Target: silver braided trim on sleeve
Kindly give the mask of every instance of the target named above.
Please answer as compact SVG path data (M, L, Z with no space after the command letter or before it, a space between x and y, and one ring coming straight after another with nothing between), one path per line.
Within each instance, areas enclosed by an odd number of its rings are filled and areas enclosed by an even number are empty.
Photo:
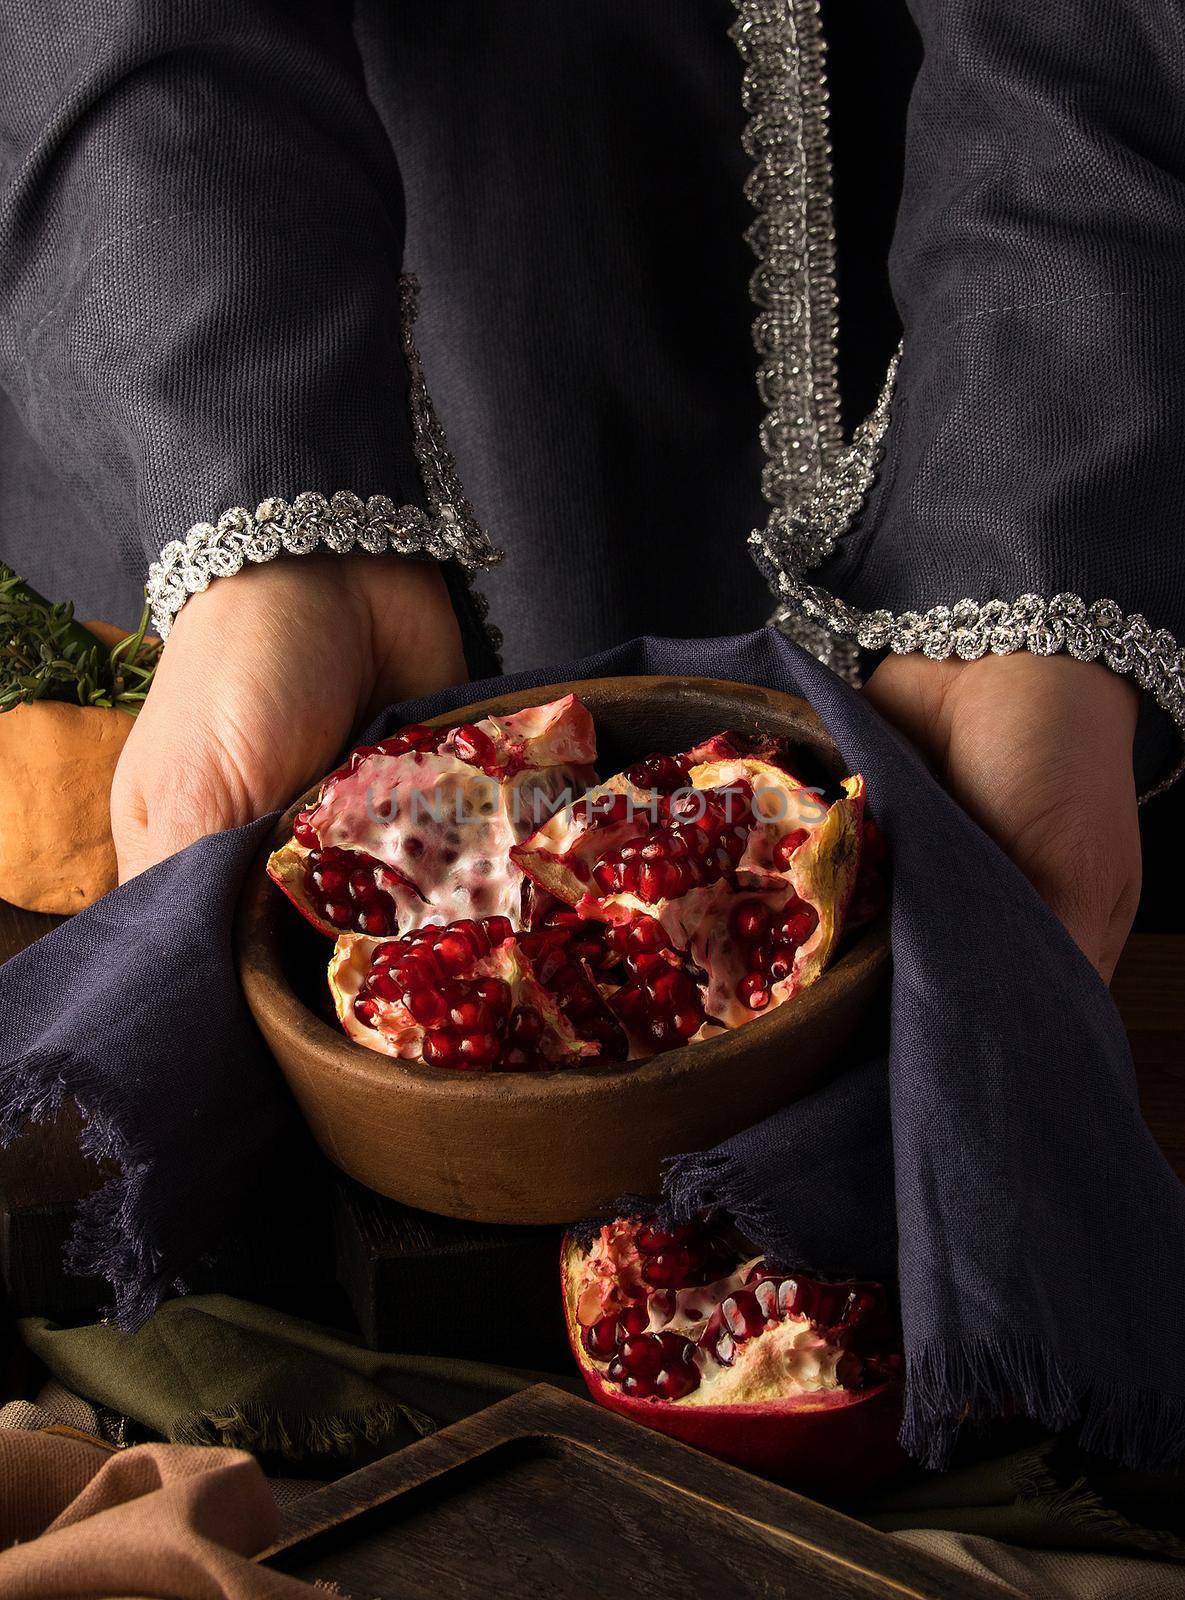
M757 387L766 413L759 432L767 460L761 478L765 498L775 506L787 507L842 451L837 363L837 307L825 47L818 0L732 0L738 15L729 31L742 59L742 99L747 118L741 145L754 164L743 191L758 215L744 236L758 261L749 283L756 314L751 333L758 358Z
M805 580L806 573L831 553L862 511L883 455L896 370L896 357L877 405L834 466L792 511L774 510L766 527L749 535L750 548L781 603L770 621L850 681L858 681L855 650L919 652L936 661L953 657L966 661L1023 650L1045 657L1064 652L1076 660L1101 663L1132 680L1175 722L1185 746L1185 653L1171 632L1153 627L1140 613L1125 614L1113 599L1086 600L1077 594L1060 593L1048 598L1026 593L1013 600L978 602L968 598L920 612L862 611ZM1141 799L1168 788L1185 769L1185 753L1173 771Z
M500 557L483 534L478 538L461 523L433 518L415 505L397 506L386 496L373 496L364 501L354 493L339 491L328 498L317 492L300 493L291 503L277 496L263 500L252 513L242 506L229 509L214 523L198 523L182 539L169 542L149 569L146 589L155 631L166 639L179 610L190 596L206 589L213 578L235 575L247 563L267 563L282 554L302 555L321 550L343 555L351 550L457 562L466 571L492 566Z

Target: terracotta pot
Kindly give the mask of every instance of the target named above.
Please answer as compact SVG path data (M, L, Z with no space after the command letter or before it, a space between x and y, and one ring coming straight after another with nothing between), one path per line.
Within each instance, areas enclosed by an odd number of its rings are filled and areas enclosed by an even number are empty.
M123 710L90 708L44 700L0 715L0 898L26 910L64 915L81 910L117 885L116 860L109 819L109 796L115 766L135 719ZM109 623L84 624L103 644L112 645L127 634Z
M265 875L267 854L290 836L294 813L316 793L314 787L285 814L247 877L237 923L239 969L249 1006L321 1147L342 1170L377 1191L406 1204L443 1215L494 1223L567 1223L593 1214L625 1193L656 1193L665 1156L708 1147L815 1087L831 1073L881 988L888 966L887 922L863 931L818 982L791 1002L721 1037L674 1050L634 1066L609 1065L538 1074L464 1074L381 1056L347 1039L333 1018L325 977L331 943L311 929ZM845 776L841 760L809 705L771 690L717 681L650 677L555 684L482 702L437 719L435 725L452 725L578 693L596 719L601 772L613 772L656 749L677 751L727 727L787 735L801 746L803 779Z

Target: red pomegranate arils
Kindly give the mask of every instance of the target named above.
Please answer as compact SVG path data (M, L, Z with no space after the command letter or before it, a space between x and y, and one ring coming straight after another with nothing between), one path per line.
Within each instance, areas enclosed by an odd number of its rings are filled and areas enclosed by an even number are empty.
M792 777L793 745L764 735L724 732L683 753L655 752L588 794L596 742L589 711L572 695L554 702L441 730L410 724L375 745L360 747L322 784L317 802L296 814L291 842L271 857L268 870L297 906L323 931L340 936L331 968L340 1017L351 1036L373 1048L461 1071L537 1070L584 1061L638 1059L716 1034L777 1006L818 977L835 950L849 905L858 919L884 901L876 865L884 840L864 811L861 779L844 780L842 797L828 804ZM469 810L413 817L415 798L463 802ZM523 796L546 810L523 825L510 814ZM649 1272L662 1275L683 1244L649 1257ZM489 954L507 940L514 948L492 965Z

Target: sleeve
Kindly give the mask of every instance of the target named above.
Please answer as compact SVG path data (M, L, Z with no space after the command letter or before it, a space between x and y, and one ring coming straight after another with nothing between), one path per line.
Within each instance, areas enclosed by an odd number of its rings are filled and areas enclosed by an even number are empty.
M188 595L249 562L320 548L429 555L470 571L496 558L458 488L411 342L414 286L401 276L405 208L396 160L367 94L345 0L19 0L0 12L0 52L7 84L0 115L0 374L25 426L87 509L82 538L111 538L125 567L148 572L148 594L162 635ZM417 445L436 462L432 481L417 478Z
M890 266L905 339L879 406L806 503L780 513L753 540L757 557L790 611L859 648L967 658L1022 649L1104 662L1146 691L1137 765L1171 765L1172 724L1185 725L1183 516L1185 507L1185 8L1168 0L909 0L926 52L910 103L905 180Z

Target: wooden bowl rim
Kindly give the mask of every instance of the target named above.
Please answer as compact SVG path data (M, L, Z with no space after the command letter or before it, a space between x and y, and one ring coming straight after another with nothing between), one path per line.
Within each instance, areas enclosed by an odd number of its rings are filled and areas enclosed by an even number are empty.
M670 1084L695 1076L729 1056L770 1045L780 1031L790 1038L817 1013L830 1007L835 986L867 966L880 967L889 956L889 918L887 910L859 934L852 946L812 985L785 1004L717 1037L667 1051L637 1063L578 1066L552 1072L459 1073L449 1069L383 1055L355 1042L312 1011L284 976L278 949L271 942L250 941L253 925L268 914L267 896L282 897L263 869L269 854L290 837L294 816L320 789L319 779L286 809L251 865L236 917L236 953L241 981L253 1014L263 1013L272 1028L305 1039L320 1066L389 1089L401 1083L425 1101L445 1100L454 1108L459 1094L478 1104L574 1104L603 1097L608 1087L640 1090L659 1082ZM431 728L471 721L496 709L515 710L571 692L623 681L604 677L542 685L474 702L425 721ZM817 714L806 701L774 689L724 680L643 675L627 680L641 688L674 685L770 697L794 708L796 717L811 726L817 741L836 751ZM327 952L334 944L326 937Z

